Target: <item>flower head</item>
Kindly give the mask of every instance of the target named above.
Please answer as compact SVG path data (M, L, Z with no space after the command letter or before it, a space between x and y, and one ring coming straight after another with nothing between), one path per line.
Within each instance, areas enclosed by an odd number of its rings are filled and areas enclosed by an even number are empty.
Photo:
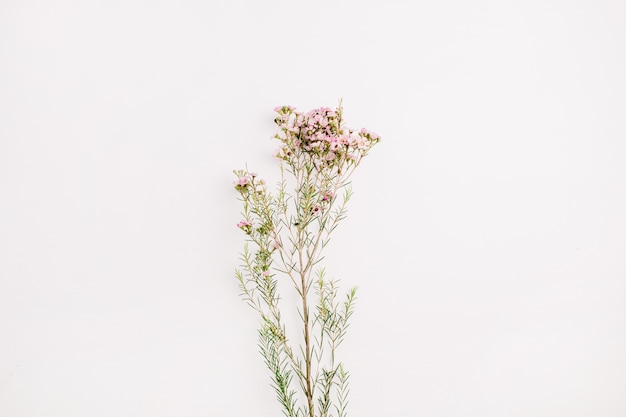
M241 220L241 221L237 223L237 227L244 231L247 234L251 234L252 230L252 223L246 220Z

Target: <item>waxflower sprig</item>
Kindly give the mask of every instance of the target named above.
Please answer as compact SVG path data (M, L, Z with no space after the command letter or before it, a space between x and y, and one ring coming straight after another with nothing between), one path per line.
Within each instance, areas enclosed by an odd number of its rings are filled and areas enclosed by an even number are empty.
M341 104L335 109L325 107L302 113L289 105L275 108L278 131L274 137L281 142L276 155L280 161L281 179L274 193L269 192L266 184L256 173L235 169L236 180L234 184L243 206L242 219L237 225L246 235L240 268L236 270L242 297L260 316L259 349L271 374L273 387L287 417L346 417L349 374L335 355L344 338L356 299L356 288L351 288L340 302L337 280L326 278L325 270L320 265L323 250L329 241L331 233L346 216L346 207L351 195L350 177L362 160L380 139L378 135L365 129L353 130L343 126L343 111ZM280 308L280 289L286 282L294 289L299 301L296 310L302 333L295 343L289 336Z

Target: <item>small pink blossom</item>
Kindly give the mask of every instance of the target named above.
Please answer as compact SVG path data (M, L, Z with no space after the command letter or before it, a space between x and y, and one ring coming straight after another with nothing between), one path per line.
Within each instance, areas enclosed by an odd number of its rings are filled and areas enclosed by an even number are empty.
M354 146L357 144L360 137L359 136L357 133L351 131L349 137L349 144L350 146Z
M295 108L291 106L287 106L283 105L285 106L276 106L274 109L274 111L280 113L284 111L292 112Z

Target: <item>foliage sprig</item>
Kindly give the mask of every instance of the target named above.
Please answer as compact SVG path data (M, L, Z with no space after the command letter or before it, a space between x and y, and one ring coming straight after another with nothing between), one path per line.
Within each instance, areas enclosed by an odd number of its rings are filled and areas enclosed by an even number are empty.
M273 387L285 415L289 417L346 417L349 374L335 355L344 339L356 299L356 288L350 289L341 302L337 280L326 278L325 269L319 265L323 259L322 252L330 240L330 235L347 215L347 203L351 197L350 178L355 169L380 139L378 135L365 129L353 130L343 126L343 109L341 104L335 109L323 107L302 114L289 105L275 108L278 131L274 137L282 143L275 156L280 160L281 179L273 193L269 191L265 182L254 173L246 170L234 170L237 180L233 183L243 207L241 221L236 225L247 235L239 267L235 273L240 285L242 299L260 315L259 349L271 374ZM280 308L280 285L284 280L294 289L298 299L297 312L303 336L295 342L289 339Z

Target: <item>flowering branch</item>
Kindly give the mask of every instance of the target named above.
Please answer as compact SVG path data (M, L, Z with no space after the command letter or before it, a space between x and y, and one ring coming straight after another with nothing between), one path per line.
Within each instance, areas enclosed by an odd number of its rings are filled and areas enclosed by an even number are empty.
M287 417L336 417L345 417L346 413L349 374L336 359L336 351L343 341L356 300L356 288L349 290L344 301L339 303L337 281L325 278L325 270L317 265L323 260L321 253L329 241L331 234L347 214L346 206L351 196L350 177L362 160L379 140L378 135L365 129L357 131L342 126L342 104L337 109L321 108L305 113L296 112L292 106L276 107L278 132L274 137L282 143L276 155L280 160L281 179L274 194L269 192L264 181L246 170L234 170L237 179L234 184L243 205L243 218L237 225L247 236L241 259L240 269L236 270L242 297L260 316L259 349L272 375L272 385ZM300 299L297 309L301 323L302 338L299 351L294 349L283 322L279 305L279 275L288 279ZM315 302L310 294L314 288Z

